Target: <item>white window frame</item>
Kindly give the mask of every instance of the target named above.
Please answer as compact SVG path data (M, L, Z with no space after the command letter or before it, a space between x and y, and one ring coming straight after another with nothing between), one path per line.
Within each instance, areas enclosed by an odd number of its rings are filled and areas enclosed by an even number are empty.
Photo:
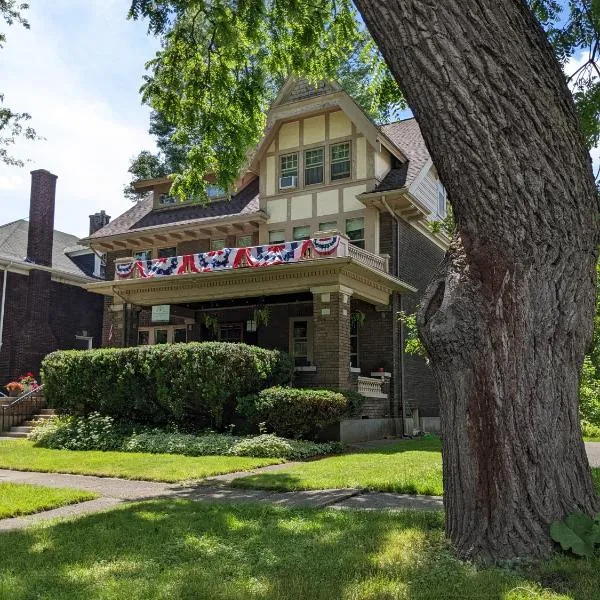
M352 178L352 140L347 140L330 144L329 149L329 181L332 183L347 180ZM348 174L341 177L333 178L333 165L348 161L349 165L349 169ZM348 145L348 158L333 160L333 151L336 146Z
M363 237L360 239L353 240L349 238L349 239L349 243L364 249L366 244L365 225L365 221L366 221L364 217L350 217L345 219L345 225L344 230L345 234L349 237L348 234L348 222L351 221L361 219L363 222ZM362 246L358 246L357 242L362 242Z
M138 330L138 335L137 344L139 347L139 332L149 332L149 340L148 345L151 346L156 345L155 332L157 330L167 330L167 344L171 344L174 343L175 334L175 330L186 330L186 342L188 337L188 330L187 325L182 324L178 325L162 325L139 327Z
M92 349L93 347L93 337L85 335L77 335L76 334L75 339L79 341L87 341L88 345L88 349Z
M313 317L289 317L289 353L294 363L295 364L294 344L295 340L294 335L294 324L297 322L307 322L307 365L295 365L296 366L312 366L314 359L314 321Z
M304 187L308 187L322 185L325 183L325 146L319 146L321 147L309 148L304 150L303 155L303 165ZM321 167L321 180L310 183L307 183L307 171L309 170L316 169ZM316 152L321 151L321 163L319 164L308 166L307 154L312 152Z

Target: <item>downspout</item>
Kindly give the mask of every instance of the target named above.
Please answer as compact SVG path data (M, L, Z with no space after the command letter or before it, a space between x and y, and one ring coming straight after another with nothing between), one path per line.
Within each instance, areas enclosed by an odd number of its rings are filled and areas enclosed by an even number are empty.
M2 295L0 303L0 350L2 349L3 343L4 317L5 315L6 291L7 287L7 283L9 268L13 265L12 261L3 267L4 273L2 291Z
M405 399L405 365L404 346L405 342L404 327L404 323L400 322L400 347L399 351L400 363L400 399L402 411L402 419L403 433L406 434L407 420L407 409ZM400 237L400 233L399 218L390 207L387 202L384 195L381 196L382 203L391 216L396 225L396 234L395 259L395 275L398 276L399 249ZM401 293L399 296L400 308L401 312L403 309L403 298Z

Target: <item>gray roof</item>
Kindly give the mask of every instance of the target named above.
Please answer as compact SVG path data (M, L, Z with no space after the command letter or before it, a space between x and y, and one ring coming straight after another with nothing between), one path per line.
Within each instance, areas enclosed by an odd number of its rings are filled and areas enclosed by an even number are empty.
M141 232L147 229L161 226L194 224L229 217L256 214L260 214L258 179L255 179L229 200L218 200L204 204L194 204L179 206L153 211L153 200L151 195L138 201L134 206L88 238L90 240L132 232Z
M22 219L0 226L0 259L16 263L27 264L26 258L28 241L29 224L27 220ZM77 236L54 230L53 243L52 268L63 273L85 278L92 279L71 260L65 251L74 252L88 249L79 245Z
M405 174L397 173L403 169L392 169L395 173L390 173L391 178L397 178L398 187L410 186L417 177L430 158L430 156L416 119L412 118L381 126L380 129L402 152L408 159L408 166ZM383 185L388 176L379 184ZM398 188L387 187L384 189L396 189ZM389 181L387 185L391 185L394 181Z

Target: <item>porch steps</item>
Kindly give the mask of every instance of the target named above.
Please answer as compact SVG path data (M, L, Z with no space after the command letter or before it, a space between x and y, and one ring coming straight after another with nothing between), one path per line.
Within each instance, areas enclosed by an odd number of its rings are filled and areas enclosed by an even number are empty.
M8 431L2 433L1 436L7 438L26 438L35 425L41 421L49 420L56 415L54 409L43 408L39 410L39 412L30 419L24 422L19 426L14 426Z

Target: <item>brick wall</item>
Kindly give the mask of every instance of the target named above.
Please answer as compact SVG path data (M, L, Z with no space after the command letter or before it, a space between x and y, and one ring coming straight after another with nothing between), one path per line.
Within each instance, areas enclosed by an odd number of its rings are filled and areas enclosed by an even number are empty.
M31 188L27 256L31 261L41 265L52 266L52 255L56 184L57 176L45 170L40 169L31 172Z
M33 371L37 375L42 358L48 353L57 349L69 349L77 347L75 337L86 331L88 336L94 337L94 346L100 345L103 297L90 293L78 287L49 281L50 274L33 270L29 276L12 273L8 273L3 343L0 353L0 385L28 371ZM28 308L27 296L31 285L40 286L39 291L35 288ZM42 327L39 318L47 319L48 327ZM29 311L33 310L39 317L31 318ZM0 290L4 275L1 271L0 276Z
M350 387L350 298L342 292L319 292L313 293L314 337L314 362L317 367L320 385L336 389L346 389Z
M401 309L408 313L414 313L421 297L443 258L444 252L413 227L401 220L400 222L398 276L418 288L416 293L405 294L401 295ZM412 408L419 407L420 417L439 416L439 401L431 371L423 359L419 357L404 355L404 371L405 375L404 392L407 405Z

